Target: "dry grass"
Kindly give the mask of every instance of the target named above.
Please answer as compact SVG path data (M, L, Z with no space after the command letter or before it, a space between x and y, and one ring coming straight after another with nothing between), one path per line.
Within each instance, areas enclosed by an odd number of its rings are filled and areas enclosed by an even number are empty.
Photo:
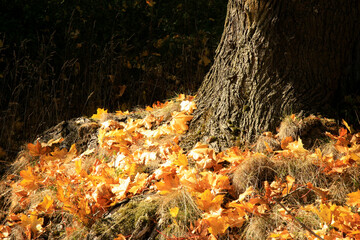
M251 186L255 188L260 188L264 181L268 181L271 182L274 178L276 173L274 167L274 163L266 155L260 154L259 155L248 158L241 164L239 165L237 169L234 173L232 178L234 187L237 193L239 194L245 191L249 187Z
M161 197L160 205L157 212L159 218L157 226L161 231L162 234L160 234L159 239L167 239L166 236L171 237L179 237L183 238L186 237L189 231L190 223L194 223L194 222L201 217L202 212L197 206L194 200L190 194L184 190L181 190L165 196ZM176 207L180 209L176 217L171 216L170 209Z

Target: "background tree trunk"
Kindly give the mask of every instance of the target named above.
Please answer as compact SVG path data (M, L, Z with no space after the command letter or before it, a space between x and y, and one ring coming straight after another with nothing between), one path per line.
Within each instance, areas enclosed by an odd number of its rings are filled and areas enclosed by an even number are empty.
M198 109L190 126L190 131L183 143L184 148L198 141L209 142L215 149L220 150L234 141L234 137L240 141L251 142L256 135L266 130L275 130L281 118L287 114L303 111L314 113L326 113L331 111L334 102L338 100L338 96L342 82L349 78L351 70L359 72L359 66L350 67L354 56L353 52L359 40L359 20L360 12L359 1L316 0L229 0L223 35L216 51L214 63L204 80L197 94L197 101Z

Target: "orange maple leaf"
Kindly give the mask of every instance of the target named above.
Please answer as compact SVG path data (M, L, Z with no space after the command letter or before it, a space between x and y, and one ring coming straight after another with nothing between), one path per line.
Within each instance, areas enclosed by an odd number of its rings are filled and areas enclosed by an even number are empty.
M288 192L289 194L291 190L294 182L295 182L295 178L291 177L293 176L288 175L286 178L287 183L285 184L286 186L284 190L282 191L282 195L284 196L288 194Z
M112 199L115 195L111 190L111 188L108 184L104 183L100 183L96 186L96 190L93 192L92 196L99 205L103 207L107 206L111 203Z
M45 212L47 213L52 211L53 209L53 207L54 199L53 199L48 195L46 195L41 203L40 202L36 208L36 210Z
M38 188L38 184L39 180L37 176L33 174L33 168L29 166L28 166L27 170L23 170L20 172L20 176L24 178L23 179L20 183L20 185L29 190L34 190Z
M347 194L348 198L347 200L347 204L352 205L350 206L355 206L360 207L360 190L356 192L354 192Z
M176 175L165 175L161 181L155 183L156 188L159 190L160 194L167 194L177 189L180 185L179 177Z
M286 149L289 143L294 141L292 137L293 136L289 136L285 138L281 141L281 147L284 151Z
M208 230L212 235L217 236L217 235L225 233L225 232L228 228L230 226L228 222L227 221L226 222L227 218L220 215L210 214L205 214L205 215L204 219L209 226Z
M184 114L183 112L175 112L173 113L172 114L172 120L170 121L170 125L176 133L181 134L188 130L188 127L187 122L191 120L193 117L194 116Z
M202 193L199 194L196 201L198 205L199 208L204 211L209 212L214 211L218 211L221 207L221 205L223 202L224 195L220 195L214 196L211 192L209 188Z
M180 167L181 166L186 167L188 165L188 161L186 155L181 153L177 154L179 155L174 154L173 159L173 164L174 164Z
M30 216L28 216L24 214L21 213L20 216L21 221L21 225L25 228L29 227L31 230L35 235L43 230L42 227L44 220L43 218L38 218L36 212L34 211L32 212L31 212Z
M36 144L32 144L32 143L27 144L27 147L29 151L30 155L35 156L40 156L50 152L50 148L46 146L44 147L43 148L41 144L38 140Z

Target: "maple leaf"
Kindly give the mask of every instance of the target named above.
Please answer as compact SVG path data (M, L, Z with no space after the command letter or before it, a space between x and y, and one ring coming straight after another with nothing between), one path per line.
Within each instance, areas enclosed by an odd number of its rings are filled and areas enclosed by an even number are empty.
M97 111L97 113L92 115L92 116L91 118L95 120L99 120L108 113L108 110L102 109L103 108L98 108Z
M209 188L202 193L199 194L196 201L198 205L199 208L204 211L209 212L214 211L218 211L221 207L221 205L223 202L224 195L220 195L214 196L211 192Z
M20 224L25 228L29 227L31 230L31 232L35 234L35 235L43 230L42 227L44 220L43 218L38 218L36 212L32 211L34 212L31 212L30 216L28 216L24 214L21 213L20 216L21 222Z
M32 144L32 143L27 144L27 147L29 151L30 155L35 156L40 156L45 154L49 152L50 152L50 148L46 146L44 147L43 148L41 144L38 140L36 144Z
M174 158L173 163L174 164L180 167L181 166L186 167L188 165L188 161L186 155L181 153L180 153L176 156L175 154Z
M177 101L184 101L186 97L185 94L179 94L179 95L176 100Z
M283 229L285 230L277 231L275 232L270 234L269 237L269 238L274 239L287 240L294 239L288 231L287 229Z
M199 167L206 169L206 168L210 168L216 165L216 157L215 153L213 149L209 148L207 144L197 143L194 147L188 154L188 156L193 158L196 162Z
M151 114L149 115L142 120L142 124L148 129L151 129L152 125L152 123L157 119L154 117L155 116Z
M96 190L93 192L92 196L94 199L99 205L104 207L105 206L109 205L111 202L111 200L115 195L112 191L110 186L108 184L104 183L100 183L96 186Z
M53 199L48 195L46 195L41 203L40 202L36 208L36 210L41 211L48 213L52 211L50 210L53 210L53 205L54 199Z
M287 148L288 144L294 141L292 137L293 136L289 136L285 138L281 141L281 148L285 150Z
M200 175L204 178L200 180L203 182L207 182L214 193L219 193L224 190L232 188L230 186L230 181L228 176L211 172L201 172Z
M186 112L188 114L192 114L195 109L197 109L195 102L186 100L187 101L182 101L180 105L181 107L181 109L179 110Z
M217 235L225 233L225 232L228 228L230 226L228 222L227 223L227 218L218 214L209 214L205 213L204 219L209 226L208 230L212 235L217 236Z
M181 134L188 130L188 127L187 122L191 120L194 117L190 115L186 115L185 113L181 112L173 112L172 115L172 120L170 121L170 125L176 133Z
M29 166L28 166L27 170L23 170L20 172L20 176L24 179L20 182L20 185L29 190L34 190L38 188L38 184L39 180L37 176L33 174L33 168Z
M178 207L174 207L169 209L170 214L173 218L177 218L175 217L177 216L179 212L179 208Z
M167 194L177 189L180 185L179 177L176 175L165 175L161 181L155 183L155 185L158 190L162 195Z
M355 206L360 207L360 190L356 192L354 192L347 194L348 198L347 199L347 204L349 204L351 206Z
M126 197L126 194L128 190L131 180L129 176L128 178L124 179L119 179L119 183L117 184L111 184L111 192L115 194L115 198L119 200L121 200Z
M194 146L194 148L189 152L188 156L193 158L194 160L198 160L205 157L208 157L212 159L215 159L216 157L215 153L213 149L210 149L208 144L203 144L199 142Z
M136 194L140 193L142 190L146 188L146 183L148 179L148 174L144 173L137 173L133 181L132 180L131 186L128 192L129 192L135 195Z
M301 139L299 138L298 137L298 141L296 141L288 143L287 148L294 153L299 155L303 155L307 153L308 152L307 150L303 148L303 144Z

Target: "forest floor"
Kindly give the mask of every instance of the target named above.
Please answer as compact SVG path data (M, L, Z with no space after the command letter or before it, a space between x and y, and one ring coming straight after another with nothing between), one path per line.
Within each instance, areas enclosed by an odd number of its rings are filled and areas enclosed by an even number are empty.
M193 97L180 94L177 98L132 112L109 113L101 108L92 117L92 125L97 129L96 144L81 150L74 144L69 148L60 148L63 138L54 139L44 142L29 143L26 148L19 156L1 183L0 239L7 239L305 239L360 239L360 136L345 122L331 132L308 131L318 134L310 146L305 145L306 140L293 134L294 129L299 130L301 125L310 120L325 125L332 120L315 116L301 118L294 115L285 117L278 133L265 132L254 146L239 147L235 146L217 154L211 147L211 143L196 143L190 151L186 152L178 145L187 130L196 106Z

